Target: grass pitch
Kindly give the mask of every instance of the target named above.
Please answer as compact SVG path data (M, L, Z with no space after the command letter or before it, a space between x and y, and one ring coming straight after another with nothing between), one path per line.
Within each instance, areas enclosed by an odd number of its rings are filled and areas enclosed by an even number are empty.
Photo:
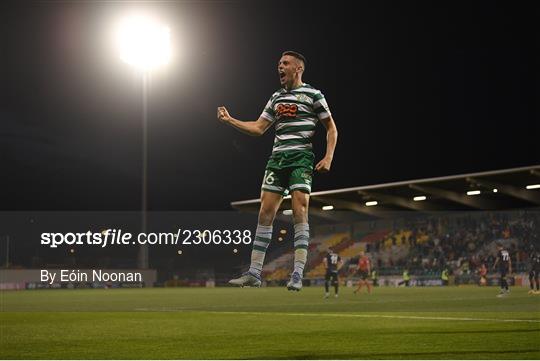
M323 299L323 288L308 287L296 294L281 288L242 289L230 288L211 288L75 290L10 291L1 293L0 334L0 359L540 359L540 295L527 295L526 288L513 288L511 296L496 299L497 288L460 287L432 288L376 288L373 294L354 295L351 288L342 288L340 298Z

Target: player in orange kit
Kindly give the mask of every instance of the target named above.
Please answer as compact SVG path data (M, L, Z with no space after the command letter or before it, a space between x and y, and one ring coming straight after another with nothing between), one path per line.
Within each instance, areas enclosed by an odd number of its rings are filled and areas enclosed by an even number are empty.
M479 284L481 286L486 286L487 284L487 276L488 270L485 264L483 262L478 272L480 277Z
M363 285L367 285L368 293L371 294L372 288L371 282L369 280L369 276L371 273L371 262L369 258L365 255L364 251L360 251L360 256L359 258L357 271L359 275L360 279L357 287L354 292L355 294L360 291Z

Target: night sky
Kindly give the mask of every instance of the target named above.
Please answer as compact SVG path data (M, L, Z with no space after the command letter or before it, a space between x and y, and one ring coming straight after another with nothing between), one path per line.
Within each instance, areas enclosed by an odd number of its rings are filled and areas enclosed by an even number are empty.
M271 94L280 87L276 65L283 50L295 50L304 54L308 60L303 80L324 92L340 133L331 173L314 177L314 191L539 164L538 137L538 10L527 2L438 2L384 1L327 3L235 1L138 3L45 1L2 3L0 7L2 43L1 58L0 157L2 161L0 200L1 210L136 210L140 208L141 168L141 83L138 74L120 61L110 44L112 26L127 12L142 9L158 16L170 27L175 56L170 65L152 75L149 97L149 145L148 199L150 210L228 210L230 201L257 198L265 166L273 141L273 128L260 138L252 138L216 121L216 106L225 105L233 116L245 120L256 120ZM325 130L320 124L314 143L317 162L325 152Z

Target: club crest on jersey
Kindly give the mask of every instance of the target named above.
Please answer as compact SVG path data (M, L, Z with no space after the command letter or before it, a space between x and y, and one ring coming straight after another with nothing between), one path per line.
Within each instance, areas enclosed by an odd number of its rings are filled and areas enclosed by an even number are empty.
M298 101L309 103L310 101L310 97L305 94L301 93L303 94L297 94L296 97Z
M293 104L279 103L276 108L275 112L278 119L280 119L284 117L288 117L293 118L297 116L298 106L295 104Z

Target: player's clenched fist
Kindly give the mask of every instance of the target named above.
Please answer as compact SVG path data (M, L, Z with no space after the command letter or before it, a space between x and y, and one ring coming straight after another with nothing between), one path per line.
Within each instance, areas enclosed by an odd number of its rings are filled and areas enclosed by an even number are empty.
M325 173L330 171L332 160L329 158L325 157L315 166L315 170L321 173Z
M222 106L217 108L217 116L220 121L225 122L225 123L230 121L231 118L226 108Z

